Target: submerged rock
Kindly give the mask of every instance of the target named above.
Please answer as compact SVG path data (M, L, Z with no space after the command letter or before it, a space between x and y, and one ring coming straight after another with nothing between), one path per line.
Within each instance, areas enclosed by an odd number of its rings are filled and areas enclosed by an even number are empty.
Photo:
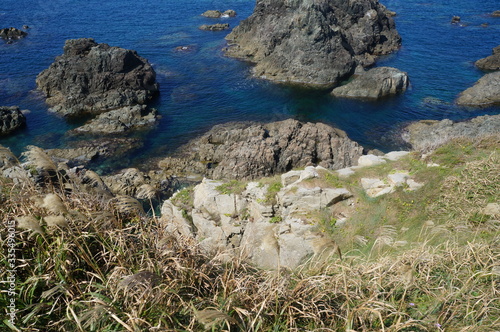
M203 25L199 27L200 30L213 31L220 31L229 29L229 24L225 23L224 24L218 23L217 24L209 25Z
M364 66L372 65L376 56L393 52L399 48L401 41L393 20L387 13L387 9L376 0L345 1L341 0L322 1L310 0L288 1L276 0L258 0L253 14L232 31L226 38L229 44L225 55L250 61L256 63L253 75L276 81L292 82L304 84L334 86L352 74L359 63Z
M369 70L353 79L352 81L347 84L337 88L332 91L332 94L337 97L357 98L376 99L382 98L390 95L394 95L403 92L407 89L409 82L407 74L395 68L387 67L377 67Z
M26 118L22 112L20 111L19 107L14 106L14 107L0 107L0 136L9 134L18 129L22 127L26 124Z
M488 106L496 104L500 104L500 71L490 73L486 74L480 79L475 83L475 85L467 89L461 93L456 102L458 105L471 106Z
M216 179L252 179L289 171L293 168L316 164L331 169L338 169L354 165L363 152L363 147L348 138L345 132L327 125L319 123L304 123L292 119L266 124L232 123L216 126L201 137L193 140L179 150L176 156L167 158L160 162L160 167L170 169L175 173L197 173Z
M487 71L493 71L500 70L500 46L498 46L493 49L492 53L494 53L492 55L485 58L479 60L475 62L476 68L477 66L480 70Z
M84 113L100 113L121 107L147 103L158 91L155 72L147 60L141 57L134 51L97 43L91 38L67 40L64 47L64 54L56 58L55 62L37 76L36 82L39 89L46 94L47 98L46 102L51 106L53 111L66 116L72 116Z

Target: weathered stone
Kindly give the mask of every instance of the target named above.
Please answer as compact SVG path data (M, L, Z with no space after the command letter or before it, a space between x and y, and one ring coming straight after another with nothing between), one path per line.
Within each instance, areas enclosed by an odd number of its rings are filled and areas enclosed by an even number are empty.
M350 82L347 84L334 89L331 93L337 97L371 99L378 99L403 92L407 89L409 82L407 74L395 68L385 67L379 67L371 69L356 77Z
M329 169L338 169L354 165L364 149L356 143L350 140L344 132L324 124L303 123L291 119L283 121L264 124L232 123L216 126L200 138L194 140L182 147L174 158L168 158L159 163L162 168L175 168L175 172L202 172L206 177L218 179L253 179L285 172L295 168L316 164Z
M395 173L389 174L387 177L389 181L389 185L390 184L397 187L397 186L401 186L405 184L409 178L409 173L407 172L397 172Z
M376 165L384 164L387 162L384 158L370 154L358 157L358 166L363 167L375 166Z
M290 185L279 190L274 200L269 198L269 185L263 185L256 182L249 182L242 194L220 192L223 182L205 179L194 188L192 210L182 212L173 204L174 198L165 202L162 208L162 218L168 231L175 235L191 238L199 242L201 248L208 253L220 259L224 259L236 256L245 258L260 268L275 269L281 267L294 269L313 255L322 254L331 246L332 240L328 241L318 229L311 216L353 196L345 188L309 188L312 179L308 175L328 171L320 167L309 167L293 175L298 178Z
M56 58L55 62L37 76L36 82L39 89L46 94L47 98L46 102L52 106L52 110L66 116L72 116L84 113L100 113L121 107L147 103L158 91L155 72L147 60L141 57L134 51L102 44L98 44L92 39L81 39L67 40L64 47L64 54Z
M128 106L103 113L99 115L82 126L74 129L74 133L108 134L113 134L125 132L134 129L147 126L155 123L157 119L157 109L149 108L145 105L136 105L134 106Z
M500 46L498 46L493 49L492 55L485 58L479 60L475 62L476 68L477 66L480 70L487 71L493 71L500 70Z
M410 153L407 151L393 151L384 155L383 158L392 161L396 161L408 155Z
M19 107L7 107L3 106L5 107L0 107L0 136L9 134L22 127L26 125L26 118L22 112L20 111Z
M201 14L201 15L205 17L212 18L218 18L222 16L222 13L218 10L208 10Z
M471 106L488 106L498 104L500 104L500 71L490 73L486 74L480 79L475 83L475 85L467 89L461 93L456 101L458 105Z
M290 171L281 175L281 181L283 186L287 186L299 180L302 173L302 171Z
M349 168L345 168L337 170L336 171L336 172L340 178L345 178L349 177L354 174L355 174L355 172L352 168L348 167Z
M395 28L394 20L387 15L386 8L376 0L345 1L341 0L321 1L311 0L293 1L271 0L258 0L253 14L232 31L226 38L229 44L226 55L257 63L252 73L256 76L275 81L290 82L313 85L333 86L353 74L358 63L364 66L372 65L376 56L393 52L399 48L401 39Z
M458 137L466 137L475 138L487 135L492 135L500 133L500 115L491 115L493 116L484 115L467 121L457 122L447 119L440 121L426 120L413 123L406 127L403 133L402 138L411 145L414 150L424 151L431 151L452 139Z

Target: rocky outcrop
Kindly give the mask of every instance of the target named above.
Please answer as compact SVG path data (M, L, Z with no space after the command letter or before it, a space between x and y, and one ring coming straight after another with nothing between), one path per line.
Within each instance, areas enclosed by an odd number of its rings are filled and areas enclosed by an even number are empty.
M131 130L150 125L155 123L157 119L157 109L149 108L145 105L136 105L134 106L128 106L103 113L94 118L84 125L75 129L73 132L78 133L103 134L113 134L126 132Z
M331 236L325 236L325 218L328 225L338 227L347 222L357 208L356 192L352 192L344 187L344 183L354 183L350 179L345 181L340 180L340 171L333 172L320 166L308 166L301 170L292 170L277 177L260 179L259 182L219 181L205 179L192 189L185 189L177 193L163 204L161 217L166 226L166 232L173 235L196 240L207 253L222 258L229 258L235 256L246 259L258 267L268 269L286 268L293 269L306 261L342 254ZM371 178L361 178L360 185L368 196L375 197L394 192L398 188L408 191L417 190L425 184L415 182L408 170L394 170L387 174L385 179ZM380 159L388 163L407 156L408 152L398 151L382 155ZM353 174L363 167L368 167L374 165L361 160L368 156L362 156L359 163L363 165L350 168Z
M293 1L271 0L258 0L253 14L232 31L226 38L229 44L225 55L250 61L256 63L253 72L255 76L277 81L316 85L334 86L352 74L358 64L365 66L372 65L376 56L393 52L399 48L401 41L393 20L387 13L387 9L376 0L361 0L353 1L335 0L327 1L305 0Z
M218 24L208 25L202 25L198 28L201 30L212 31L221 31L229 29L229 24L225 23L224 24L220 23L216 23Z
M500 70L500 46L498 46L493 49L492 53L494 53L492 55L485 58L479 60L475 62L476 68L477 66L480 70L487 71L493 71Z
M202 15L202 16L210 18L232 17L234 17L237 15L235 11L233 10L227 10L223 12L222 12L218 10L206 10Z
M26 118L19 108L20 107L0 107L0 136L9 134L18 129L22 127L26 124Z
M461 93L456 101L457 105L472 106L488 106L500 103L500 71L490 73L486 74L480 79L475 84L475 85L467 89Z
M194 173L201 174L214 179L253 179L289 171L293 168L316 164L329 169L336 169L354 165L364 150L361 146L348 138L345 132L327 125L319 123L304 123L291 119L266 124L231 123L216 126L201 137L192 141L180 149L176 156L164 159L159 164L162 168L171 169L173 173Z
M17 40L25 37L28 35L27 32L21 30L13 27L8 28L0 29L0 37L8 42L12 42L13 40Z
M403 133L403 139L410 144L414 150L427 152L433 150L452 139L459 137L467 137L476 138L489 135L494 135L500 133L500 115L495 115L491 116L485 115L468 120L470 121L457 122L447 119L441 121L429 120L420 121L413 123L406 127Z
M497 10L493 12L491 14L492 17L500 17L500 10Z
M395 68L387 67L377 67L369 70L356 77L349 83L333 90L332 94L337 97L355 98L374 99L379 99L388 96L404 92L407 89L409 82L407 74Z
M334 241L322 233L311 216L323 209L331 209L334 205L346 203L352 195L349 191L343 188L328 188L321 185L319 177L332 173L321 167L307 167L302 171L292 171L293 174L283 174L281 181L266 184L255 182L248 182L241 193L225 192L223 182L205 179L188 194L193 197L192 205L181 204L182 198L187 193L178 193L171 199L165 202L162 208L162 219L166 221L168 233L196 239L207 253L224 257L236 256L245 258L260 268L275 269L279 267L294 268L312 256L319 256L323 254L336 254L338 249ZM298 177L293 182L289 182L289 175Z
M39 89L47 95L47 103L52 106L52 110L66 116L73 116L88 113L96 114L126 106L141 105L146 104L158 91L155 72L147 60L141 57L134 51L97 43L92 38L66 40L63 55L56 58L55 62L37 76L36 82Z

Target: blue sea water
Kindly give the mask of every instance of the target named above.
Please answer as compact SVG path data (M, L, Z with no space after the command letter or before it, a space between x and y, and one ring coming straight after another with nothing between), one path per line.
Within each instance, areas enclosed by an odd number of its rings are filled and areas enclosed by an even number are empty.
M377 65L392 66L408 72L412 87L403 95L377 102L367 102L337 99L324 92L301 89L268 82L250 77L250 64L224 57L222 51L228 31L217 32L201 31L197 26L222 21L233 27L252 13L255 0L161 0L143 1L131 0L85 1L63 0L9 0L0 2L0 28L31 26L28 38L12 44L0 43L0 106L16 105L31 111L27 116L27 127L15 135L0 139L0 144L8 146L18 155L28 143L47 148L64 147L72 138L64 133L76 126L50 112L36 89L35 80L37 74L49 66L61 52L66 39L92 37L98 42L135 50L154 65L160 85L160 95L153 103L162 116L159 125L141 136L144 141L144 148L108 168L136 165L151 157L167 155L184 143L207 130L213 125L230 121L272 121L290 118L328 123L346 131L350 137L368 148L377 148L385 151L398 148L400 143L394 139L396 130L408 122L424 119L445 119L463 120L479 115L500 113L500 107L480 108L462 108L453 104L459 93L474 84L483 74L474 67L473 61L490 55L493 47L500 45L500 19L487 15L500 8L499 0L459 1L386 0L381 2L396 13L396 26L403 40L403 46L399 51L380 60ZM235 9L238 14L236 18L208 19L199 15L209 9ZM454 15L461 16L463 25L453 25L449 22ZM175 52L176 46L192 46L193 52Z

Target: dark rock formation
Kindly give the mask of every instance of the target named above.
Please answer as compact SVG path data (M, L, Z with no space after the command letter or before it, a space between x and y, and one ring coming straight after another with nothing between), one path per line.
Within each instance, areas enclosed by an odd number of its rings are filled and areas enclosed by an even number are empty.
M299 0L293 1L271 0L258 0L253 14L232 31L226 38L229 44L225 54L229 56L239 58L256 63L253 75L276 81L293 82L304 84L333 86L352 74L358 64L365 66L372 65L376 56L393 52L399 48L401 41L393 20L387 13L387 9L376 0L358 0L354 1L336 0Z
M491 73L485 74L482 78L477 81L475 85L469 88L462 92L456 101L458 105L471 106L488 106L496 104L500 104L500 71L496 71Z
M500 17L500 10L497 10L492 13L491 14L492 17Z
M485 58L479 60L475 62L476 68L477 66L480 70L487 71L493 71L500 70L500 46L498 46L493 49L492 53L494 53L492 55Z
M26 123L26 119L24 115L19 108L20 107L0 107L0 136L9 134L19 128L23 127Z
M363 148L355 142L349 139L345 132L321 123L303 123L291 119L283 121L265 124L232 123L216 126L200 138L193 140L181 149L177 156L164 159L159 164L161 168L171 169L174 174L185 173L197 173L216 179L253 179L289 171L293 168L302 167L312 163L331 169L338 169L354 165L362 154Z
M403 133L403 139L410 144L414 150L425 151L425 152L433 150L454 138L463 137L468 137L475 138L490 135L496 135L500 134L500 115L490 116L486 115L474 118L468 121L457 122L447 119L441 121L433 120L424 120L413 123L406 127Z
M17 40L25 37L28 34L24 31L20 30L16 28L11 27L9 28L0 29L0 38L1 38L8 41Z
M66 116L78 115L84 113L100 113L121 107L147 103L158 91L155 72L147 60L141 57L134 51L116 47L112 47L106 44L98 44L92 39L83 39L66 40L63 55L58 57L50 67L39 74L36 80L39 89L47 95L47 103L52 106L52 110Z
M409 82L407 74L395 68L387 67L378 67L367 71L353 79L352 81L347 84L337 88L332 91L332 94L337 97L357 98L376 99L403 92L407 89Z
M209 25L203 25L199 27L200 30L215 31L220 31L229 29L229 24L225 23L224 24L218 23L217 24Z
M235 11L233 10L227 10L223 12L222 12L218 10L208 10L202 14L202 16L210 18L230 17L234 17L237 15Z
M74 132L79 133L104 134L111 134L127 132L133 129L150 125L156 122L157 116L157 111L153 108L149 108L145 105L136 105L134 106L128 106L103 113L94 118L84 125L75 129Z
M461 19L461 17L459 16L453 16L450 23L452 24L456 24L460 23Z

